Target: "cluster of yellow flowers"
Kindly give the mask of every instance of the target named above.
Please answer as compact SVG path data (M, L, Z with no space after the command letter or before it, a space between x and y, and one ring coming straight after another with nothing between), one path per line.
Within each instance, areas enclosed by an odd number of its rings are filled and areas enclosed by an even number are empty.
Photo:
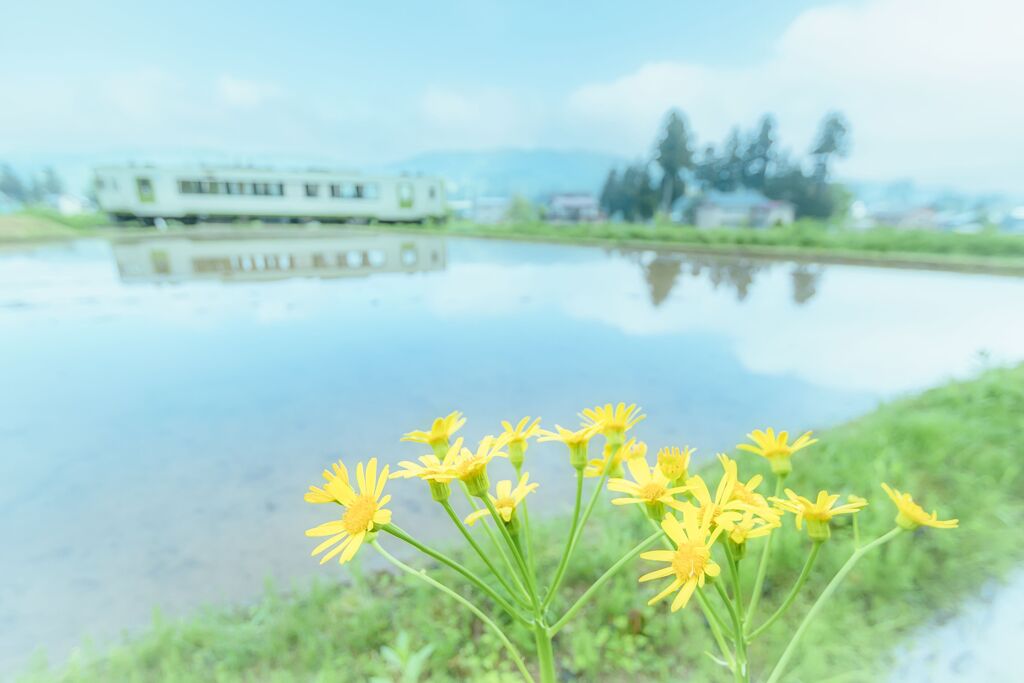
M680 610L696 595L736 680L749 680L745 645L786 611L810 571L821 545L830 538L833 517L858 513L868 505L867 499L852 495L840 503L841 495L821 489L812 499L783 486L796 453L818 442L808 431L791 442L788 431L753 430L737 449L765 458L776 480L774 495L761 493L762 475L741 480L738 463L724 453L717 456L722 471L713 492L702 476L689 473L693 447L662 447L650 463L646 443L626 436L646 416L635 406L621 403L582 410L578 428L541 429L539 418L523 417L518 423L502 422L503 432L482 438L474 451L455 435L467 422L459 411L436 419L428 430L408 432L401 440L430 447L430 452L399 463L393 473L387 465L379 469L376 457L356 466L354 481L342 461L323 472L324 485L310 487L305 497L310 503L335 503L345 509L340 518L307 530L308 537L328 537L313 550L323 563L337 556L340 563L350 561L367 541L402 569L412 571L384 551L375 540L382 529L455 569L514 617L535 630L542 681L553 680L555 665L550 640L599 586L635 556L664 565L640 576L640 582L671 579L648 603L653 604L674 594L670 610ZM655 533L630 552L557 620L550 613L552 601L595 502L604 488L618 495L610 500L613 505L639 507L649 519ZM530 547L526 499L538 486L523 469L530 441L563 443L577 481L575 507L562 561L545 587L537 578ZM431 497L445 508L455 525L484 561L501 587L493 586L438 551L425 547L392 523L384 488L390 477L426 481ZM813 546L803 573L780 609L755 630L752 623L768 563L771 535L782 527L785 515L792 513L796 530L806 529ZM895 529L856 550L848 562L849 568L865 552L905 530L923 526L953 528L958 520L939 520L935 512L927 513L911 496L881 484L896 507ZM738 566L751 539L765 539L749 606L741 605L742 587ZM425 579L464 603L499 633L525 678L531 677L514 645L466 599L432 579ZM499 481L492 494L487 469L496 457L509 460L516 478ZM482 521L498 553L484 553L468 528ZM457 515L449 501L456 482L474 509L466 516ZM701 590L711 582L732 618L722 618ZM581 492L585 478L601 478L588 505L581 511ZM590 441L600 433L605 438L600 458L588 458ZM731 595L718 580L724 561L734 582ZM790 654L789 647L769 680L776 681ZM506 571L494 567L499 556L507 562ZM643 551L659 539L666 548ZM818 600L823 603L834 587L831 583ZM497 538L487 525L487 519L502 535ZM832 583L838 583L849 569L845 567Z

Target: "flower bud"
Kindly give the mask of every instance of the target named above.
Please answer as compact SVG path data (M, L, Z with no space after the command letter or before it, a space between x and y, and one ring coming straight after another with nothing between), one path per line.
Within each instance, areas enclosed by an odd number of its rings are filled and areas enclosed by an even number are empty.
M434 501L441 503L446 503L450 496L450 485L446 482L428 480L429 487L431 496Z
M510 463L518 473L524 463L525 442L518 440L510 441L508 445L508 454Z
M813 541L820 542L828 540L831 534L829 521L823 520L817 520L808 518L806 520L808 535Z
M768 459L773 473L778 476L785 477L792 471L791 457L787 455L780 455Z
M582 471L587 465L588 448L586 442L574 443L569 446L570 452L570 463L573 468L578 471Z
M488 494L489 482L487 475L486 468L480 467L473 472L463 480L466 485L469 494L476 497L482 498Z

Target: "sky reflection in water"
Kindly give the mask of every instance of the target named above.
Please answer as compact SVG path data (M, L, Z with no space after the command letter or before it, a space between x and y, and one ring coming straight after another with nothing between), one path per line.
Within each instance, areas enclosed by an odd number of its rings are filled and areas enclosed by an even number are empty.
M455 408L467 412L469 440L497 430L499 421L529 414L569 425L579 408L602 401L637 401L649 415L641 434L653 446L689 443L705 456L733 446L751 427L820 428L870 409L880 399L976 370L981 351L997 362L1024 358L1024 279L817 265L660 253L387 235L342 237L244 241L147 240L129 245L84 242L0 253L0 348L4 391L0 393L0 532L9 547L0 571L0 672L23 660L24 649L44 645L59 657L86 632L106 636L147 622L154 604L178 614L203 603L250 599L270 576L282 582L340 575L336 568L318 568L302 530L323 520L323 512L301 503L301 494L331 459L379 456L389 462L420 454L415 446L397 443L399 435ZM391 486L398 523L431 536L441 519L414 481ZM562 506L564 454L551 445L531 449L538 502Z

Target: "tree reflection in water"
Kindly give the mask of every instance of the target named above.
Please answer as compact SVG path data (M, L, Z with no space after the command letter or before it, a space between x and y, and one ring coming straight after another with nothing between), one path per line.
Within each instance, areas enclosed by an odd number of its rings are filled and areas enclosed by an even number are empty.
M680 283L680 277L688 274L695 278L705 277L716 291L722 286L733 289L738 301L744 301L749 295L757 276L779 267L791 267L792 293L793 303L803 305L815 296L824 268L821 264L794 263L742 257L632 250L621 250L621 254L639 265L647 284L651 303L656 307L661 305Z

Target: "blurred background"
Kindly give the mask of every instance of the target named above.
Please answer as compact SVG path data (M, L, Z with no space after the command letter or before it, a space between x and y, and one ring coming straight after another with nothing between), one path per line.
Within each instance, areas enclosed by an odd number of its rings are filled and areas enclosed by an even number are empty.
M642 436L653 446L691 444L703 460L734 447L751 428L827 429L868 413L888 401L1024 360L1024 109L1021 5L1007 0L868 0L701 3L675 2L193 3L39 2L6 8L0 26L0 372L0 677L14 677L45 660L58 671L88 643L97 651L150 629L155 609L172 620L259 601L267 581L301 593L314 577L337 579L345 572L312 562L303 530L323 520L300 497L330 461L377 456L390 463L420 454L398 437L458 408L467 414L470 441L528 414L568 426L585 405L638 401L649 416ZM893 680L999 680L991 653L1024 634L1021 618L994 605L1021 605L1021 581L1012 582L903 631L902 649L885 661ZM442 516L426 497L396 496L395 513L425 537L443 542ZM538 504L554 513L570 507L555 457L537 460Z

